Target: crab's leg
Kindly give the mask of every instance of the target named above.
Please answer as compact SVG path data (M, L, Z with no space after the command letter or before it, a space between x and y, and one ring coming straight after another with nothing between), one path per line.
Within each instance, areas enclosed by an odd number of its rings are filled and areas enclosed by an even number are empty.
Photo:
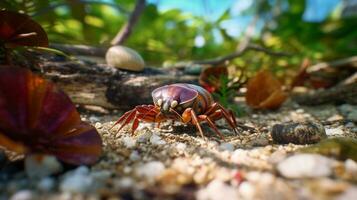
M110 130L118 124L120 123L130 115L135 109L128 111L123 114L114 124L109 130Z
M185 123L191 122L192 124L196 125L196 126L199 131L201 137L204 138L203 132L201 127L199 123L199 121L195 113L192 108L188 108L183 112L182 117L182 121Z
M205 120L209 125L215 132L219 137L224 140L224 136L220 132L212 120L206 115L199 115L198 118L202 120Z
M131 122L129 121L131 121L135 118L137 110L136 112L136 109L133 109L126 119L120 127L117 132L118 132L127 124Z

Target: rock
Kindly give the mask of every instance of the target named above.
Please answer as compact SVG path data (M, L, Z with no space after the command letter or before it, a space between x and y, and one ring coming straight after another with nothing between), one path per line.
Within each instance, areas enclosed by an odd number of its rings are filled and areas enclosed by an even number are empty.
M166 143L165 141L161 139L161 137L154 133L150 138L150 142L154 145L158 145L157 146L161 145L165 145Z
M33 200L37 199L37 198L34 193L30 190L21 190L19 191L18 191L10 197L10 200Z
M312 178L328 176L332 174L333 160L323 156L315 154L299 154L289 157L278 164L277 168L280 174L288 178Z
M38 182L37 187L40 191L47 192L55 188L56 183L54 179L49 177L45 177L43 178Z
M312 146L301 149L300 150L301 152L308 153L318 153L323 155L335 157L337 159L344 160L349 158L355 161L357 161L357 141L356 139L348 138L330 138L322 141Z
M138 152L139 151L132 151L132 152L129 157L129 158L131 161L135 161L140 160L140 156Z
M355 110L357 110L357 106L355 106L348 104L344 104L340 106L338 107L340 108L338 108L342 115L346 116L351 112Z
M176 144L176 150L179 151L184 151L187 147L188 146L184 143L179 142L179 143Z
M206 187L202 189L197 192L196 197L199 200L219 200L223 199L228 200L234 200L239 199L237 188L234 187L227 184L222 181L217 180L213 180Z
M247 181L242 182L239 186L238 191L239 195L243 198L241 199L254 199L254 198L256 191L256 190L253 184L252 184Z
M352 186L343 193L336 198L336 200L352 200L356 199L357 195L357 186Z
M25 161L25 169L26 173L29 178L41 178L54 174L58 173L62 171L62 166L60 162L53 156L46 155L32 154L34 155L30 155L26 156Z
M94 179L93 177L89 175L89 170L86 166L81 166L74 170L68 172L63 176L63 180L60 183L60 189L62 192L79 193L85 193L91 191L92 187L94 183Z
M128 177L123 177L119 179L116 179L113 184L115 189L125 189L133 187L135 182L132 178Z
M138 177L143 177L149 180L149 181L153 181L153 180L164 172L165 168L164 164L162 162L158 161L151 161L136 168L135 173Z
M150 132L145 132L141 134L140 134L137 139L137 142L141 143L145 143L150 140L150 139L152 135L152 133Z
M135 140L131 137L126 136L124 137L123 137L121 141L122 141L122 142L125 147L131 149L129 148L134 148L136 145L136 140Z
M346 117L346 119L354 122L357 122L357 108L356 108L350 112Z
M106 54L106 61L109 66L116 67L116 68L128 70L133 71L143 71L145 63L141 56L135 51L134 50L127 47L121 46L111 46L113 47L109 48Z
M354 161L350 159L347 159L345 162L345 168L348 173L355 175L357 175L357 162Z
M238 190L240 196L244 199L294 199L294 192L282 179L275 177L272 173L254 171L253 172L249 172L246 176L247 181L242 182Z
M234 145L231 143L222 143L221 145L220 143L219 149L223 151L228 151L233 152L234 150Z
M337 127L339 128L327 128L325 129L326 135L330 136L339 135L340 135L340 136L344 134L344 131L340 128L342 127Z
M273 141L279 144L285 144L289 143L300 144L309 144L316 143L323 139L327 137L326 134L325 130L322 124L316 122L312 122L308 121L308 122L291 123L281 124L275 124L272 129L271 136L272 134Z

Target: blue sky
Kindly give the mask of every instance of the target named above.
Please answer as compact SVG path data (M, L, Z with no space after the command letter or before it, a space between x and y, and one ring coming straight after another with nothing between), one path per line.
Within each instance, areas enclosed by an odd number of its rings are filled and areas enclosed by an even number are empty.
M185 13L188 13L197 16L203 17L209 21L214 21L218 19L228 8L233 19L231 19L226 21L221 24L227 31L229 35L235 36L239 36L249 23L252 19L252 16L245 16L241 15L242 11L250 7L254 0L148 0L149 3L157 4L159 11L164 12L171 9L178 9ZM341 0L307 0L307 6L305 12L303 16L303 20L311 22L318 22L323 21L326 17L330 15L341 2ZM257 30L259 30L259 26L262 26L262 21L257 23ZM276 0L268 0L273 4Z

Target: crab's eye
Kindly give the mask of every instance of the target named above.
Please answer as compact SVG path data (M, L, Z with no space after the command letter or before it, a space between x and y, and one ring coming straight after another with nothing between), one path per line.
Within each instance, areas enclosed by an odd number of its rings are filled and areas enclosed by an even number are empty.
M163 101L162 99L158 99L157 104L159 106L161 106Z
M179 103L175 100L173 101L172 101L170 106L171 108L175 108L178 104Z

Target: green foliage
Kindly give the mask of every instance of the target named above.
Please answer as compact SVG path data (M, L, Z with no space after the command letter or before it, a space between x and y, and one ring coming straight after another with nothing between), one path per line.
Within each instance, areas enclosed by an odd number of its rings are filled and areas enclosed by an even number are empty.
M343 18L337 14L321 22L316 23L306 22L301 19L306 6L305 1L277 0L273 2L260 0L254 2L251 6L238 15L243 16L255 16L264 21L263 28L261 34L253 36L252 42L268 47L274 50L289 52L293 55L289 57L273 57L264 53L250 52L232 61L235 65L245 68L248 73L253 72L261 68L269 68L279 76L295 71L305 57L313 61L322 60L328 60L355 55L357 51L357 28L357 17ZM202 17L194 16L184 13L179 10L170 10L159 12L156 5L148 4L125 45L136 49L145 59L148 64L159 65L167 61L174 62L188 60L206 59L224 55L235 51L243 36L239 37L234 37L228 34L226 29L221 26L224 21L233 18L228 9L217 21L209 21ZM127 20L130 12L134 9L136 0L113 0L112 3L87 0L4 0L0 2L0 7L12 10L20 10L29 14L45 28L51 42L73 44L84 44L109 46L110 42ZM205 40L205 45L201 47L195 47L194 42L197 36L202 36ZM215 39L217 32L222 38L222 42L217 43Z
M234 114L239 117L244 115L244 111L239 105L234 102L234 97L238 96L237 95L237 88L231 87L229 87L229 83L232 81L226 76L222 75L220 77L220 87L218 91L212 94L215 99L224 107L233 111Z

